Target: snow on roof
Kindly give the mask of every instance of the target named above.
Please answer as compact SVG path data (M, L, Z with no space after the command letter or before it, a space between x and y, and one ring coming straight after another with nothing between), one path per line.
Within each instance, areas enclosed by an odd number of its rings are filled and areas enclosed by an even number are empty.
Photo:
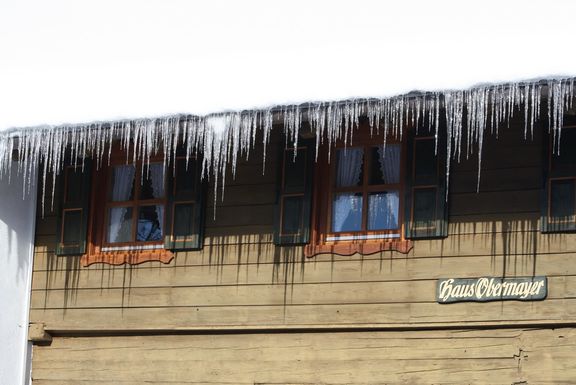
M198 115L302 103L308 101L332 101L366 97L382 98L405 94L415 90L436 91L465 89L486 83L502 83L552 76L575 76L576 53L571 49L576 2L560 0L487 0L479 2L410 0L391 2L360 0L351 3L345 0L271 2L263 0L193 2L185 0L90 0L79 3L73 0L25 0L0 2L0 129L110 121L186 113Z
M512 106L523 106L528 130L539 111L540 96L549 97L551 126L556 133L564 110L571 101L575 73L576 51L570 48L576 2L560 0L543 2L532 0L462 2L458 0L385 2L367 0L295 1L281 3L262 0L200 2L143 0L76 2L72 0L30 1L0 3L0 177L6 172L15 149L22 162L20 170L29 174L38 162L44 160L44 179L48 171L59 172L65 147L71 146L73 153L105 159L104 147L117 136L144 158L161 145L168 158L178 137L183 136L190 152L203 151L205 173L218 179L223 169L254 145L254 130L263 129L265 142L275 116L284 119L286 133L296 140L300 119L309 119L320 137L332 140L348 134L359 114L367 114L374 125L382 120L383 128L399 131L405 115L436 114L442 103L449 123L450 156L460 150L463 104L475 107L466 124L479 147L487 122L507 119L513 111Z
M149 160L152 155L162 150L165 164L169 163L179 145L185 146L187 155L202 154L202 176L214 178L214 188L223 187L226 168L231 166L234 173L238 157L249 153L255 144L257 130L263 131L262 145L266 148L275 118L283 119L283 131L294 147L298 146L299 130L303 121L308 121L316 138L316 151L321 141L330 145L340 139L352 139L354 129L359 127L359 118L366 115L372 132L382 132L401 138L408 122L426 122L435 130L437 139L440 129L446 130L446 147L437 150L445 152L449 158L460 158L464 135L467 141L466 150L478 154L478 177L480 173L483 138L488 129L497 131L500 123L508 120L520 109L523 113L525 123L524 137L534 129L535 121L540 118L541 102L545 101L548 113L548 126L557 146L560 138L564 111L573 107L575 78L549 78L530 81L480 86L465 90L437 92L423 92L387 98L368 98L271 107L266 109L223 113L204 116L176 115L161 117L18 129L0 133L0 175L10 170L11 159L16 151L21 164L19 171L31 177L37 164L41 162L44 184L50 171L55 179L62 168L66 151L70 150L72 159L96 158L98 166L109 158L112 140L119 140L122 146L133 154L133 159ZM449 180L451 162L447 162L446 179ZM440 127L441 112L446 120L446 126Z

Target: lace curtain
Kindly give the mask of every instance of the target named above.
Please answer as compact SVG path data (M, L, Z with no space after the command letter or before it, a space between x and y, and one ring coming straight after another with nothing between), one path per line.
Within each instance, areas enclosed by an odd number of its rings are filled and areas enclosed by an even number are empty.
M400 145L396 144L390 144L385 147L383 146L379 146L377 151L379 156L379 162L380 168L383 178L384 184L389 184L398 183L400 179Z
M139 208L139 213L136 238L137 241L156 241L161 240L163 235L164 211L164 207L161 205L156 205L152 206L143 206ZM156 199L164 197L164 168L162 164L150 164L148 171L148 176L144 183L145 184L149 183L152 190L152 198Z
M332 223L333 231L337 232L348 231L357 231L361 229L362 215L362 196L351 193L336 194L333 204ZM362 173L364 149L360 148L349 148L339 150L336 174L336 186L338 187L359 185L361 182L360 178Z
M153 198L160 198L164 196L164 168L162 164L151 164L149 170L153 193Z
M338 151L338 157L336 181L336 186L338 187L359 185L360 181L360 178L362 170L363 160L363 154L364 152L362 148L348 148L346 149L342 149Z
M370 193L368 203L368 230L374 230L398 229L399 195L398 191L383 191L376 193ZM362 195L357 193L340 193L335 195L333 203L332 222L332 232L358 231L362 230L362 210L363 202ZM360 148L339 149L336 176L336 187L361 185L364 149ZM390 144L385 147L380 145L377 150L378 158L378 166L374 162L372 167L380 167L383 184L395 184L400 182L400 158L401 146L397 144Z
M112 201L116 202L129 200L133 185L135 172L135 167L132 165L126 165L114 167L112 195ZM108 241L111 243L125 241L120 234L122 228L123 220L129 207L116 207L110 210L110 217L108 237Z
M132 207L112 207L110 210L108 230L108 243L133 242L132 234L133 218L137 215L136 241L156 241L161 240L163 236L164 214L164 205L149 205L143 204L137 208L137 213L132 212ZM114 166L112 181L111 201L120 202L131 200L131 195L134 183L136 169L134 165ZM142 185L139 199L144 199L143 203L148 199L158 199L165 196L165 176L163 164L151 164L145 172L141 181Z

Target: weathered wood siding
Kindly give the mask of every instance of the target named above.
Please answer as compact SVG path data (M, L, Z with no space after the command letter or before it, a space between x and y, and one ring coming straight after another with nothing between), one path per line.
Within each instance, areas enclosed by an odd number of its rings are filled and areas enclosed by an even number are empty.
M417 241L409 255L391 252L365 256L322 255L306 260L300 248L276 248L272 242L275 193L278 167L276 152L280 139L270 144L264 176L262 172L262 154L254 153L249 161L240 162L236 179L229 177L224 201L218 202L215 220L212 208L213 196L208 197L206 240L203 251L180 253L169 265L153 262L134 266L80 265L78 259L53 256L56 218L49 210L38 222L30 321L43 323L54 334L173 331L301 329L324 331L335 329L393 328L411 331L301 334L264 334L55 338L51 346L35 348L33 375L37 383L77 384L83 377L95 383L141 383L146 380L161 383L273 383L277 384L410 383L511 383L530 379L530 383L565 383L576 362L573 330L511 330L457 331L470 325L495 327L569 325L576 317L576 235L539 233L540 199L542 180L542 136L539 130L533 140L523 141L523 123L515 121L510 129L502 128L499 139L486 137L479 194L476 190L477 174L475 157L452 166L449 237L442 240ZM545 301L439 304L435 302L436 279L444 277L547 275L550 295ZM449 328L453 331L423 331L431 327Z
M382 384L573 384L576 365L574 358L576 332L572 329L544 330L527 330L512 329L485 331L463 330L405 332L305 333L159 336L80 338L56 338L50 347L39 347L34 351L34 384L45 385L119 384L132 385L150 383L167 385L184 384L240 385L245 384L293 385Z

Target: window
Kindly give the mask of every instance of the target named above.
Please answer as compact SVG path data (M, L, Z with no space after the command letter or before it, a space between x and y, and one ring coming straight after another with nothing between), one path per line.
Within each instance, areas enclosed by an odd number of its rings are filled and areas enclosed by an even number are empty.
M65 166L59 184L61 197L57 228L57 242L55 251L57 255L78 255L86 253L86 236L88 225L88 221L91 191L91 180L92 162L88 158L84 163L84 167L77 164L70 164L70 162Z
M338 148L336 152L336 160L331 171L329 204L328 215L329 228L326 237L326 241L362 239L400 238L400 208L402 188L400 180L400 165L401 144L389 144L380 146L367 145L358 147Z
M437 146L435 136L430 135L426 130L420 130L420 134L409 136L407 153L408 173L406 180L406 223L405 232L407 238L439 238L447 236L448 215L446 181L445 171L446 167L445 153L437 153L437 149L441 149L445 146ZM438 139L440 143L445 140L442 136Z
M447 208L445 174L445 161L442 154L436 154L436 137L427 128L411 129L407 139L400 142L389 137L385 146L382 135L369 136L369 128L365 126L354 134L353 144L337 144L333 149L321 148L317 163L311 163L315 144L304 141L298 149L283 149L282 154L282 167L277 204L277 222L276 245L288 245L305 244L304 252L308 256L325 253L350 255L354 253L369 254L385 250L395 250L406 253L412 246L411 239L445 237L447 232Z
M113 154L110 164L94 171L93 176L89 160L85 162L84 169L79 166L67 166L61 178L62 196L57 251L57 255L82 255L83 265L99 262L114 264L129 263L133 264L154 260L169 262L173 257L172 251L200 249L202 245L203 225L203 189L199 180L198 161L177 155L174 165L165 169L161 158L157 157L147 162L126 163L126 154L116 150Z
M573 149L573 146L576 141L576 116L566 116L560 139L560 152L555 151L553 141L550 136L546 142L546 150L544 184L541 225L543 232L567 232L576 231L576 153Z
M164 231L165 187L164 167L162 163L152 163L145 165L140 163L136 164L113 165L109 168L107 188L105 231L105 237L101 251L122 250L129 250L135 247L156 246L162 247Z
M278 201L276 213L276 222L279 223L278 229L275 233L275 244L305 244L309 242L310 233L309 229L312 191L312 181L313 155L312 150L314 144L309 141L305 141L296 149L291 148L282 150L281 162L283 166L281 176Z

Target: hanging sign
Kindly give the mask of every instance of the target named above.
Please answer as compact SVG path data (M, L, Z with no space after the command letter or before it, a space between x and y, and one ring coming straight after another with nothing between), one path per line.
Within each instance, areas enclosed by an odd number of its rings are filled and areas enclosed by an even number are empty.
M502 300L514 300L527 301L542 300L546 298L547 294L547 278L543 276L525 277L505 278L487 277L467 279L447 278L437 280L437 303L468 302L482 302Z

